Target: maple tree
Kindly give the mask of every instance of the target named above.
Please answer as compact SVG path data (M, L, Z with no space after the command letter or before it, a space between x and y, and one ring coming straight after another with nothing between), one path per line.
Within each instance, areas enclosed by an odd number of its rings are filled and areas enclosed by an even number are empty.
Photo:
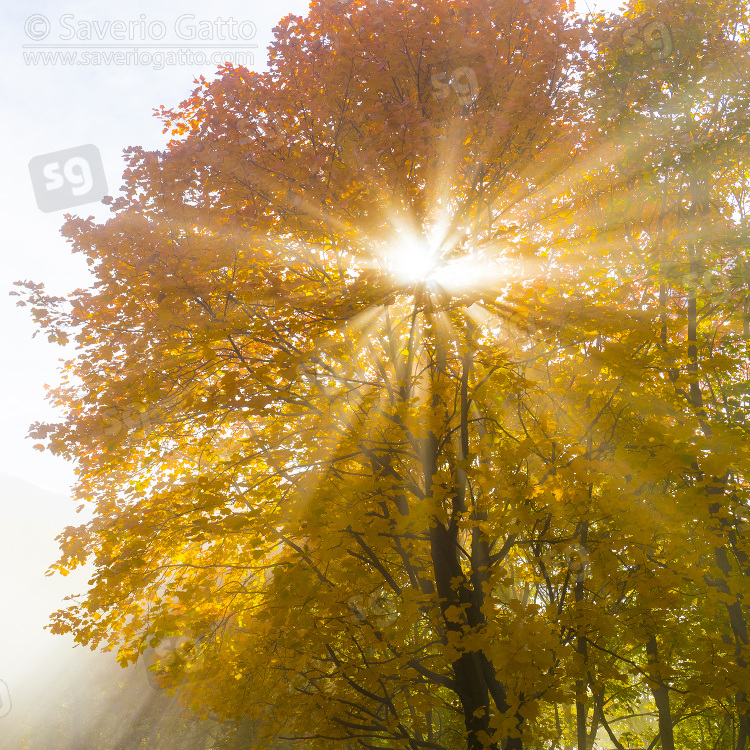
M53 617L54 632L71 632L84 645L114 647L123 665L170 637L181 641L159 676L201 714L253 723L251 746L292 738L310 747L501 748L647 745L746 748L750 684L746 597L748 590L748 351L750 304L747 248L748 16L737 3L641 3L615 19L599 16L584 24L563 1L312 3L309 15L280 21L265 74L227 66L177 108L159 112L173 138L161 153L131 147L123 192L106 224L69 216L63 232L87 258L97 282L67 299L48 296L41 284L26 283L26 301L50 340L79 344L52 399L67 411L65 421L32 428L41 445L77 462L76 498L97 504L93 521L62 533L62 557L53 569L64 574L92 557L97 568L87 595Z

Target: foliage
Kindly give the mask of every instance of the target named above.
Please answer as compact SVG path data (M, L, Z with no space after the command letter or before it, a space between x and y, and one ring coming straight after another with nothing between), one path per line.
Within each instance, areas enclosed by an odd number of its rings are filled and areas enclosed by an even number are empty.
M248 746L294 737L309 747L456 748L589 747L596 741L744 749L748 730L748 467L748 345L750 318L747 229L748 9L726 2L639 4L619 18L578 19L558 0L421 2L313 3L307 18L288 16L278 25L266 74L228 67L162 118L173 137L163 153L130 148L124 188L106 224L69 216L63 232L87 258L97 282L64 301L27 282L27 302L51 340L79 344L52 399L67 411L65 421L32 429L42 446L78 462L77 498L97 504L94 521L62 533L61 574L93 557L98 568L85 599L54 615L54 628L89 646L116 646L123 665L169 636L184 636L165 677L200 714L253 722L259 731ZM654 719L638 725L626 717L645 713Z

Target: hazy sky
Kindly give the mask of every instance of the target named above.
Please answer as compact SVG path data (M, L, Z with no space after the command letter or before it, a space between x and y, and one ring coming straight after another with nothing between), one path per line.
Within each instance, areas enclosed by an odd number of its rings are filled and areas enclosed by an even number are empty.
M57 607L64 592L71 590L72 579L45 579L42 572L56 558L54 535L66 525L81 521L65 501L73 477L69 464L34 449L26 436L30 423L54 416L45 402L44 383L56 384L58 361L66 351L40 337L32 339L34 329L27 309L15 306L16 299L8 296L14 281L27 279L44 283L51 294L61 296L91 281L82 258L73 255L59 232L65 211L104 220L110 213L100 202L45 213L38 208L28 163L53 152L94 144L101 154L109 195L117 195L123 169L122 150L131 145L163 149L167 139L152 111L160 105L175 107L195 88L192 80L201 74L210 79L215 74L216 64L199 64L200 56L228 52L242 56L235 60L257 70L265 67L266 49L279 18L288 13L305 14L308 4L305 0L263 1L150 0L67 2L0 0L0 68L3 72L0 105L2 172L0 199L3 232L0 295L2 367L0 371L0 530L0 681L18 673L28 653L48 647L51 637L41 633L47 614ZM617 9L617 0L580 0L582 9ZM176 64L160 65L167 50L176 54ZM60 179L60 167L48 174L47 179ZM48 491L40 493L12 476Z

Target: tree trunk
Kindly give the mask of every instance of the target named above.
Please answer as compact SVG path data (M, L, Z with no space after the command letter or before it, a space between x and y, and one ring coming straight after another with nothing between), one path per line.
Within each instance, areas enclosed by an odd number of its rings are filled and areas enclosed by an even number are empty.
M587 750L587 717L588 711L583 696L587 688L586 680L576 680L576 724L577 746L578 750ZM580 557L575 589L575 599L576 603L582 602L584 598L585 567L582 555ZM579 633L577 641L577 652L582 656L585 664L587 658L587 645L585 637ZM587 543L588 521L584 521L581 530L581 547L584 551Z
M658 669L656 680L652 685L651 689L657 709L658 717L659 734L662 750L675 750L673 727L673 723L671 715L669 689ZM649 664L657 664L659 660L657 642L655 637L652 633L647 643L646 648Z
M476 628L485 621L481 609L484 597L481 583L483 579L474 568L478 564L486 564L487 553L477 538L473 540L471 576L467 577L462 568L459 557L457 516L467 511L465 500L467 485L465 473L460 469L456 470L456 485L453 490L451 518L447 526L439 518L432 516L430 524L430 548L436 591L440 599L446 630L460 633L465 625ZM480 733L492 736L493 732L489 724L490 697L498 710L504 713L510 709L505 686L497 680L493 666L482 651L463 652L453 663L454 689L462 705L465 727L468 733L467 750L487 750L480 737ZM437 473L438 439L431 431L423 442L422 463L426 501L431 496L433 479ZM468 378L471 360L468 354L464 359L460 393L462 422L460 459L468 453ZM521 737L507 738L502 741L502 750L523 750ZM441 379L443 369L442 352L437 350L435 379ZM451 606L467 613L459 619L445 616ZM500 750L497 740L490 745L490 750ZM519 729L523 719L517 715ZM436 396L432 407L439 406Z

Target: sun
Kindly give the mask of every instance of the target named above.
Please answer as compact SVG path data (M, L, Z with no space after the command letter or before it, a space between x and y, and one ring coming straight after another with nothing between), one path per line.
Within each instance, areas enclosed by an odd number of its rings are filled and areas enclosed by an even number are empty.
M502 248L494 244L482 245L472 242L466 231L451 225L450 217L440 216L423 232L414 223L401 219L392 221L395 230L380 247L378 263L398 286L405 288L429 289L433 292L461 296L496 287L513 276L519 277L519 269L513 268Z
M400 282L409 284L427 280L436 271L440 264L440 260L438 250L424 238L417 236L407 236L394 244L388 255L388 264L392 273Z

